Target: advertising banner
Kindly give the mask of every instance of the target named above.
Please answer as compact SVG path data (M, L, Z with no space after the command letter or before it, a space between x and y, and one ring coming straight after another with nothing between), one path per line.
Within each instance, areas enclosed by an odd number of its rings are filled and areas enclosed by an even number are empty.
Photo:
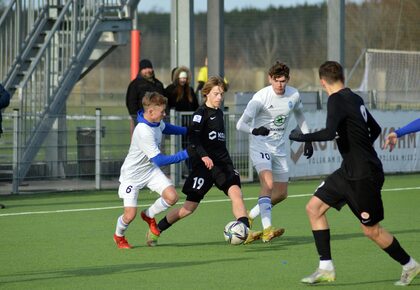
M382 149L385 137L391 132L399 128L420 117L420 113L415 111L384 111L370 110L371 113L382 128L382 132L374 144L375 149L383 164L385 173L408 172L420 172L420 132L409 134L400 138L397 145L392 152ZM290 152L288 161L290 173L290 177L300 177L325 175L329 174L340 167L342 160L335 141L317 142L313 142L314 154L309 160L303 154L303 143L295 142L287 140L286 145ZM325 128L326 116L326 110L305 112L305 117L311 132ZM286 135L287 137L291 130L296 127L296 121L293 117L290 121Z

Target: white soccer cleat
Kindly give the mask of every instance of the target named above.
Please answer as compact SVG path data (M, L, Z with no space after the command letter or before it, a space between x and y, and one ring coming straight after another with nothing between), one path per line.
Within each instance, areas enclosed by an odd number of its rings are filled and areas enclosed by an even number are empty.
M330 271L321 269L318 268L313 274L302 279L301 282L307 284L314 284L324 282L331 282L335 281L336 275L335 276L335 271L333 270Z
M412 268L408 270L403 270L401 276L400 280L394 283L395 286L408 286L417 275L420 274L420 265L419 263L415 263L417 264Z

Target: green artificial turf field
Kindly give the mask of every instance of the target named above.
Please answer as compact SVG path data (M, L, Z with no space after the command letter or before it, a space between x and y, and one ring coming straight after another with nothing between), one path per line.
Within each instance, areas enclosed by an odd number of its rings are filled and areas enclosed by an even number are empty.
M146 224L139 218L133 222L127 232L127 238L134 248L130 250L118 250L112 239L117 218L122 212L121 202L115 191L56 193L29 195L1 196L0 202L8 206L0 211L0 289L231 289L309 289L300 283L301 278L312 273L318 265L317 256L311 232L304 208L313 191L319 184L321 180L290 182L289 199L273 209L273 225L286 228L285 235L265 245L259 241L249 245L234 246L226 244L223 238L223 229L226 223L233 220L230 203L220 191L213 189L195 213L162 234L157 247L150 248L145 245ZM399 278L401 267L362 234L358 222L346 206L341 212L330 210L328 214L332 238L332 252L338 279L332 283L315 286L319 289L395 289L394 282ZM403 247L420 261L420 175L403 175L399 176L388 176L384 186L383 197L385 208L385 219L381 225L396 235ZM255 204L258 184L244 184L243 189L247 207L251 208ZM139 205L142 210L157 198L157 194L146 191L141 191ZM419 276L408 289L420 289L420 280ZM257 220L254 228L259 229L261 223Z

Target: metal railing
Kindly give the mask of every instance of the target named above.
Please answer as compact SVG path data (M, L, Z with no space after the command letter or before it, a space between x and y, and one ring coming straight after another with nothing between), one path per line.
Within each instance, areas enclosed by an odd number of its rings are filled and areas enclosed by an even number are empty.
M126 116L119 116L103 115L101 110L97 109L95 115L62 115L50 117L58 120L50 131L44 133L49 135L42 145L36 157L31 164L23 164L23 160L19 157L25 145L19 142L20 131L22 119L18 110L3 115L3 125L4 133L0 139L0 193L16 193L30 191L36 186L37 190L43 191L56 190L68 184L67 189L75 189L77 184L84 184L79 189L117 188L120 169L128 151L131 139L130 132L130 118ZM253 170L250 164L248 150L248 138L246 134L238 133L235 127L239 116L225 113L225 121L227 146L235 166L240 173L243 182L253 181ZM172 154L182 149L188 141L180 136L171 135L164 139L163 149L165 154ZM181 185L189 169L187 163L183 162L170 166L167 172L176 185ZM178 125L186 125L190 121L192 112L176 112L172 110L169 118L171 123ZM20 180L16 174L20 166L29 166L28 173L24 180ZM60 125L61 121L65 125Z
M6 74L5 85L12 93L17 89L18 94L20 119L17 139L22 149L16 157L24 163L16 173L18 179L23 179L29 170L25 165L31 163L55 120L54 117L62 113L65 107L66 99L77 80L95 45L99 40L101 33L112 26L112 31L128 30L127 21L120 25L114 22L110 24L107 20L113 21L127 15L123 12L130 9L126 1L110 0L96 1L92 0L80 1L74 0L62 1L58 0L54 1L12 1L0 20L0 35L4 35L4 43L11 39L15 45L11 53L5 53L12 60L9 64L6 60L0 62L1 66L9 69ZM23 20L22 13L29 13L28 24L22 27ZM129 1L131 5L137 5L138 1ZM13 32L18 36L11 36ZM21 35L27 34L26 38Z

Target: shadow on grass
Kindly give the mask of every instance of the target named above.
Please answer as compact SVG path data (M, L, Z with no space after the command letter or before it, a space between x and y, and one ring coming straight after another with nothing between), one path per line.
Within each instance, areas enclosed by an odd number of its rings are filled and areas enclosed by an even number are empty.
M30 282L54 279L58 279L74 277L111 275L118 273L125 273L123 274L131 273L153 271L162 271L163 269L167 269L183 267L187 268L192 266L207 265L215 263L215 264L223 262L230 262L230 259L216 259L214 260L190 261L176 262L172 261L157 263L143 263L112 265L88 267L81 267L66 269L55 271L46 270L44 271L30 271L21 273L2 275L0 275L1 279L0 285L3 284L25 282ZM249 259L241 258L236 260L242 260L244 261Z

